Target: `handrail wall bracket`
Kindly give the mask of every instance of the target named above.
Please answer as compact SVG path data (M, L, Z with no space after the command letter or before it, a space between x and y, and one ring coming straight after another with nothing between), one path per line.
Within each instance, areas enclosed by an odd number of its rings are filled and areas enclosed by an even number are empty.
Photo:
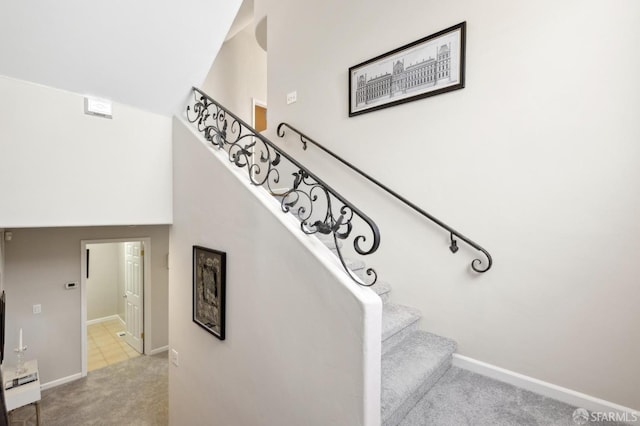
M483 254L486 258L486 264L479 258L474 259L471 263L471 267L475 272L482 273L486 272L492 267L493 261L491 256L487 250L467 237L433 216L424 210L389 188L377 180L312 139L286 122L281 122L277 128L277 135L282 138L285 136L285 128L288 128L299 136L304 150L307 150L307 143L311 143L376 185L424 217L428 219L447 231L450 235L450 251L455 254L459 249L456 238L461 240L470 246Z

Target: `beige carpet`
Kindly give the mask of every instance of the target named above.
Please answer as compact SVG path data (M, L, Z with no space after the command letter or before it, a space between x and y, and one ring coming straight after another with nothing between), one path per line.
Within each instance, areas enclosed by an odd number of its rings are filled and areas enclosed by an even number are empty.
M120 425L151 426L168 425L168 361L166 352L155 356L141 356L91 372L85 378L47 390L42 393L41 408L41 424L48 426ZM26 406L15 410L10 415L10 426L26 426L36 425L35 406Z

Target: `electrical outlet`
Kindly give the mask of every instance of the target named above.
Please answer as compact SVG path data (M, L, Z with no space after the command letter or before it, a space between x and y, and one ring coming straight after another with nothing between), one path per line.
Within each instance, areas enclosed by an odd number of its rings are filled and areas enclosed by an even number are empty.
M33 314L39 314L43 311L42 310L41 304L36 304L34 305L33 306Z
M174 349L172 349L171 352L171 361L175 366L179 366L179 356L178 352Z
M291 104L296 102L297 100L297 91L294 91L287 94L287 104Z

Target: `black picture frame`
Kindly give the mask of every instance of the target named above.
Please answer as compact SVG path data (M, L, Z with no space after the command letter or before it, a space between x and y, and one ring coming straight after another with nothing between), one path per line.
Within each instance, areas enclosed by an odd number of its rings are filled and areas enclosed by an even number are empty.
M366 113L464 88L465 78L466 21L465 21L378 56L349 68L349 118Z
M194 245L193 250L193 313L192 318L194 322L221 340L225 340L226 292L226 253L224 252Z

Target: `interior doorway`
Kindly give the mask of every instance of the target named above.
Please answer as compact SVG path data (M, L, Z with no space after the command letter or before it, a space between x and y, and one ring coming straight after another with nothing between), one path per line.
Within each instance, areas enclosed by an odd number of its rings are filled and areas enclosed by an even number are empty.
M82 300L82 373L84 377L88 372L138 356L145 353L145 291L148 286L150 255L149 251L150 243L149 239L125 239L119 240L81 241L82 272L81 296Z
M265 131L267 128L267 106L265 102L252 98L252 125L256 131L261 132Z

